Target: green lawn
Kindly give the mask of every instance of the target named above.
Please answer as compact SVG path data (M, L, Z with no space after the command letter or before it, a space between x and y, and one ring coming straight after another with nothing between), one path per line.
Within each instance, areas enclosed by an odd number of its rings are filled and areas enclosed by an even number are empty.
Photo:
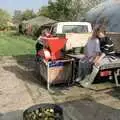
M0 56L10 56L25 55L31 55L35 54L35 41L30 38L27 37L22 35L17 35L13 32L9 32L5 33L0 32Z

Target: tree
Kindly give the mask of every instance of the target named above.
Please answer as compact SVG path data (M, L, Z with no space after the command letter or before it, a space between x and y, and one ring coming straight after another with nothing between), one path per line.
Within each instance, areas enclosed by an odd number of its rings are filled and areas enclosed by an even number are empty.
M51 17L53 19L64 21L71 19L69 18L70 14L72 11L71 7L70 7L72 3L72 0L56 0L56 2L50 1L49 0L48 7L49 17Z
M104 0L56 0L52 1L54 0L49 0L48 5L49 6L45 6L41 8L37 14L39 15L43 15L51 18L56 20L65 21L76 21L80 19L78 18L84 17L87 11L88 11L93 7L94 7L98 4Z
M18 10L15 10L14 13L13 19L13 23L17 24L21 23L22 19L22 11Z
M4 10L0 9L0 30L3 30L7 28L8 26L8 21L12 20L11 19L10 15Z
M36 15L33 10L28 10L30 9L26 10L22 13L22 20L28 20L33 18L37 16Z
M19 24L24 20L28 20L33 18L37 16L36 15L33 10L28 10L30 9L23 11L23 12L19 10L15 10L13 18L13 22L17 24Z
M80 19L81 18L85 18L83 17L87 14L85 13L89 11L89 10L97 5L103 1L105 0L72 0L71 9L72 13L71 11L70 17L71 17L73 21L77 21L75 20L79 21Z
M104 1L106 0L86 0L88 9L90 9L94 7Z
M78 18L84 17L86 12L88 11L88 6L87 8L84 4L83 6L83 1L81 0L75 0L73 1L72 2L71 9L72 13L71 11L70 16L72 21L76 21L80 19Z
M48 7L46 6L42 6L37 13L37 16L44 16L48 17L49 16Z

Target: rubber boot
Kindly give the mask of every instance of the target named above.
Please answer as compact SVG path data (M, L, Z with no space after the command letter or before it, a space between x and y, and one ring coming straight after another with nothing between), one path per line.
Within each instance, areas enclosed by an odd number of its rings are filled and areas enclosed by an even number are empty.
M88 75L81 81L80 80L80 84L82 87L89 88L92 83L93 83L95 78L97 75L99 71L99 67L93 66L93 68L92 73Z

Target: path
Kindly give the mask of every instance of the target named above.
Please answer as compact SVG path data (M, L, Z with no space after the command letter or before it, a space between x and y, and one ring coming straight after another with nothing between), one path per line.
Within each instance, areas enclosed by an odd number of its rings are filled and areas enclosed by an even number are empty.
M63 107L65 111L66 116L66 120L68 119L77 120L92 120L96 119L99 120L98 115L101 119L110 120L119 120L120 118L120 113L118 109L120 108L120 89L110 89L98 92L74 86L72 87L54 87L53 89L55 93L49 93L41 83L36 79L34 69L34 59L28 58L23 59L8 57L1 57L0 60L0 82L1 80L0 87L0 120L22 120L22 114L24 110L30 106L35 104L48 103L60 103Z

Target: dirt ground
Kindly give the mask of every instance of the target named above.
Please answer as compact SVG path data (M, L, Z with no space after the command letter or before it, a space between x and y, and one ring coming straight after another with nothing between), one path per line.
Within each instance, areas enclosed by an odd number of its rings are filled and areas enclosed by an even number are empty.
M24 110L32 105L36 104L49 103L56 103L60 104L63 108L65 116L65 120L116 120L120 120L120 89L118 88L113 88L111 84L106 83L102 84L93 85L93 90L83 88L76 86L55 86L52 88L52 92L47 92L45 84L42 84L37 78L35 74L35 66L34 57L30 56L19 56L17 57L0 57L0 82L1 80L0 87L0 120L23 120L22 115Z

